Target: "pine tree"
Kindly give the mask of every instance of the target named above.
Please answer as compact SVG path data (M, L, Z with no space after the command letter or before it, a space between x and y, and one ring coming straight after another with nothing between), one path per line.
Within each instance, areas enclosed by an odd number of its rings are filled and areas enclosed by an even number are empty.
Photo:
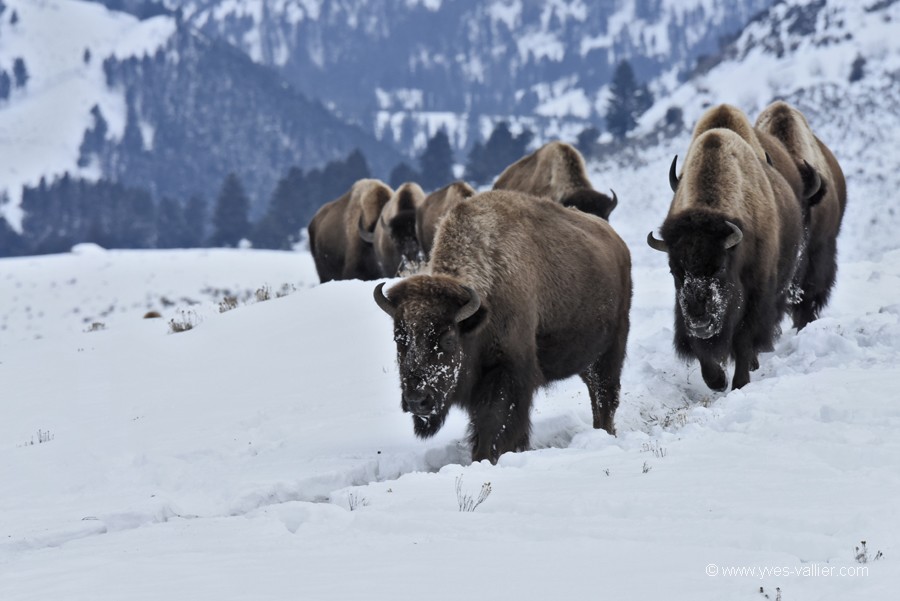
M13 69L13 73L15 80L15 85L20 88L25 86L29 78L29 75L24 61L21 57L17 57L14 61Z
M78 167L85 167L90 164L92 156L101 154L105 144L108 131L108 124L101 111L98 105L94 105L91 110L94 123L90 129L86 130L81 144L79 150Z
M237 246L240 241L248 236L250 231L250 225L248 220L249 200L237 175L233 172L226 177L216 201L213 217L213 234L210 241L212 246Z
M185 218L185 211L179 202L164 196L158 203L156 215L156 230L157 234L156 243L156 248L188 248L192 246L192 236Z
M254 228L252 239L256 248L290 249L292 235L296 235L304 224L300 223L300 206L304 199L307 186L306 178L302 170L297 167L292 167L285 176L280 179L271 197L266 214Z
M585 159L593 158L596 144L600 134L600 132L596 127L588 126L577 135L576 147Z
M206 242L207 238L206 234L208 227L207 203L200 195L193 195L189 199L184 209L184 215L186 228L190 233L189 242L189 246L194 247L202 246Z
M475 185L487 185L508 166L526 154L526 149L534 134L527 129L515 136L511 133L508 122L501 122L496 125L485 145L476 142L469 154L466 167L466 179Z
M444 186L454 180L453 171L453 155L448 136L445 130L441 129L429 140L424 151L419 160L420 165L419 184L426 190L435 190Z
M408 164L403 161L393 168L389 176L388 185L395 189L406 182L418 182L420 178L419 173Z
M637 125L637 118L652 106L653 98L646 84L639 85L629 62L624 60L618 64L610 86L611 97L608 103L606 117L607 128L615 138L624 139L627 133Z
M12 87L12 81L8 73L4 69L0 73L0 100L7 100L10 95Z

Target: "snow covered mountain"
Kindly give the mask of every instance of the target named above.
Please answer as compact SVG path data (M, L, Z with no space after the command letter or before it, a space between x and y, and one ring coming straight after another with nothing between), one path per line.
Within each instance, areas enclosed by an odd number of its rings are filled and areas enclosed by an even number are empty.
M341 115L398 144L404 152L420 149L439 127L446 128L456 149L465 149L486 136L498 120L509 120L533 129L541 140L555 135L571 139L587 125L601 125L605 109L607 86L618 60L631 60L640 80L647 81L672 68L684 73L691 71L699 57L717 54L721 39L736 34L755 15L772 4L774 0L605 0L597 3L580 0L492 0L485 2L444 0L167 0L168 5L181 8L185 20L212 36L223 36L263 64L277 66L299 89L322 100Z
M44 176L48 182L68 171L73 177L95 179L102 177L150 191L155 199L167 196L185 202L192 194L212 199L226 176L233 171L240 175L250 195L252 215L262 214L278 181L292 167L308 169L345 158L358 148L364 153L372 170L383 177L404 157L358 127L343 122L320 104L292 88L282 77L222 41L208 38L170 16L162 15L141 21L126 12L109 10L100 4L73 0L7 0L0 16L0 72L12 72L18 58L26 67L28 80L13 86L7 98L0 100L0 187L10 200L0 211L13 228L21 230L20 202L23 185L36 187Z

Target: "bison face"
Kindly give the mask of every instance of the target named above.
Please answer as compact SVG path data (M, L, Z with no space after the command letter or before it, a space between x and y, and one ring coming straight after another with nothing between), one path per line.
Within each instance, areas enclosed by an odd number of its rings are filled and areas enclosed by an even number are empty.
M413 415L415 433L421 437L432 436L443 424L465 369L467 339L482 320L485 312L475 291L457 284L442 294L434 294L433 277L417 276L408 279L392 290L390 299L384 296L381 283L375 290L375 298L380 307L394 318L394 333L402 394L400 407Z
M707 340L722 332L731 307L740 302L740 294L735 284L734 267L734 248L741 242L743 234L738 226L720 217L713 218L707 215L688 215L663 226L663 241L648 235L648 243L654 248L668 253L670 269L675 282L677 306L676 311L690 337Z

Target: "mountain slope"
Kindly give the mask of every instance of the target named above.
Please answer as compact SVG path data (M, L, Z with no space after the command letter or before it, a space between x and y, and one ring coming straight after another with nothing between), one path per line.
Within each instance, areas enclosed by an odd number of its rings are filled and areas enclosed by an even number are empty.
M254 218L263 212L278 180L292 167L310 169L345 157L358 148L363 151L373 172L383 178L403 157L356 126L346 124L320 105L291 88L275 71L255 63L222 41L208 39L187 26L177 28L176 19L165 15L141 21L125 13L108 10L99 4L72 0L49 0L39 3L22 0L9 0L0 21L0 69L11 71L15 59L22 57L31 77L23 88L14 88L9 99L0 103L0 177L10 202L0 210L14 228L21 227L20 197L22 184L37 185L42 176L50 180L67 172L77 177L114 179L128 186L148 189L155 197L168 196L184 201L195 193L212 200L228 172L237 172L250 193Z
M671 68L689 72L700 56L717 53L720 39L740 30L752 16L770 5L773 0L607 0L603 2L507 0L474 3L455 0L392 2L385 0L270 0L168 0L168 5L181 8L185 19L211 36L224 37L263 64L276 66L301 90L324 101L338 113L399 144L404 151L421 148L438 127L446 126L457 149L471 146L499 118L528 123L541 138L564 132L571 138L588 123L600 124L605 110L606 87L618 60L630 59L640 79L646 81Z

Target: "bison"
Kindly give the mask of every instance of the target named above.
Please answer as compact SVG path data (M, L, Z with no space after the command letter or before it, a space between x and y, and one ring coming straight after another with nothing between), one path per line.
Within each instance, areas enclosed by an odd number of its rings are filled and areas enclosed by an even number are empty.
M575 148L557 140L544 145L531 154L520 159L505 169L500 175L493 186L493 190L513 190L523 192L537 196L550 198L566 206L574 207L607 220L619 201L614 191L611 197L594 190L586 174L583 157Z
M436 231L441 218L456 204L472 196L477 192L465 182L457 181L429 194L421 204L416 215L416 234L422 251L426 256L430 256Z
M807 173L806 180L821 179L821 186L808 185L817 189L808 199L808 214L805 221L806 235L803 266L795 280L797 294L791 309L794 326L799 330L815 319L827 303L836 277L836 240L846 205L846 184L842 170L831 150L814 135L803 113L783 101L777 101L765 109L757 119L756 128L779 140L783 144L794 163ZM809 175L811 169L815 174Z
M426 197L419 184L408 182L401 185L393 194L390 199L383 207L374 230L370 235L363 231L359 234L367 241L374 245L375 255L383 276L393 278L420 263L423 257L416 234L416 218L417 208Z
M670 181L674 194L668 215L661 228L662 240L649 233L647 240L650 247L667 253L676 291L674 345L679 356L699 359L703 380L712 390L723 390L728 386L724 365L731 356L736 364L731 387L738 389L749 382L749 372L758 368L758 353L772 348L795 268L802 235L801 212L795 195L785 180L768 161L760 145L753 145L733 129L713 128L698 133L691 142L681 178L676 177L674 160L670 172Z
M614 414L619 402L620 376L625 355L632 290L629 249L603 219L568 209L552 201L510 191L490 191L453 207L441 221L429 264L429 273L408 277L384 293L382 282L374 290L375 301L393 320L404 412L412 413L415 434L429 438L441 428L452 404L468 411L473 460L497 461L501 453L525 449L529 443L531 403L535 390L549 382L579 374L590 392L594 427L614 434ZM538 229L543 243L535 245L534 236Z
M764 157L767 163L774 168L787 182L798 201L804 218L808 217L810 207L821 194L822 182L817 170L806 161L798 162L790 155L782 142L766 131L753 126L745 114L739 108L726 104L722 104L707 111L698 122L693 133L694 139L707 130L718 128L731 129L750 144L757 156ZM670 170L670 178L674 174Z
M392 196L392 189L377 179L363 179L354 183L350 190L339 198L323 205L314 216L308 227L309 245L321 282L351 279L371 280L381 277L382 272L378 265L372 245L368 240L383 207Z

